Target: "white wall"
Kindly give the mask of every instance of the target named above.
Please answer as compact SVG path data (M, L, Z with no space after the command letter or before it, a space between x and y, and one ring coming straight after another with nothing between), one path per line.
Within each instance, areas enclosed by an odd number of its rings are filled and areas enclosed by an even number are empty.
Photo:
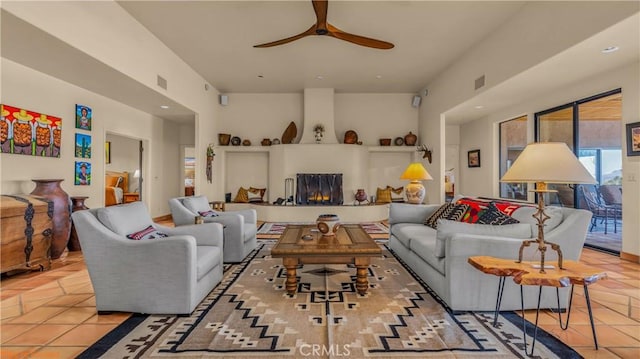
M87 54L107 66L113 68L153 90L161 93L188 108L196 112L195 137L196 153L206 153L206 148L209 143L214 143L217 137L216 122L218 109L217 102L218 91L210 86L209 92L203 89L206 81L114 1L74 1L70 2L53 1L49 2L2 2L3 9ZM223 193L221 168L214 171L218 176L211 185L205 181L205 156L198 156L196 164L196 182L200 189L199 192L212 198ZM151 180L146 182L145 186L154 184L162 187L154 187L150 197L156 198L155 194L173 193L174 187L164 188L160 179L164 178L164 174L151 170ZM143 131L137 130L136 135L144 134L150 138L162 138L162 126L154 123ZM168 214L167 201L158 201L159 207L154 208L155 204L149 203L151 213ZM133 118L129 123L119 124L109 132L128 133L127 127L138 121ZM170 83L167 91L156 86L156 75L164 77ZM150 143L148 150L152 150L157 144ZM160 168L163 162L159 160L154 163Z
M335 97L335 128L339 143L343 143L345 131L354 130L358 135L358 139L363 142L363 145L378 146L380 138L390 138L403 137L411 131L416 135L418 131L418 108L411 107L411 102L414 94L355 94L337 93ZM422 139L418 138L418 144Z
M161 173L165 181L174 181L181 177L177 160L164 162L177 145L177 141L154 136L154 128L173 127L170 123L122 104L8 60L2 59L3 76L2 81L3 103L63 118L61 158L43 158L23 155L9 154L0 154L2 171L1 192L5 194L28 193L34 188L31 178L63 178L62 187L71 196L90 196L86 203L90 207L101 207L104 203L104 175L106 166L104 159L104 144L107 132L114 133L128 137L138 137L149 143L149 150L145 153L155 161L164 163L164 168L160 169L145 161L145 168L155 176ZM88 186L77 186L73 185L74 173L75 103L88 105L93 110L92 129L90 133L92 140L92 158L88 160L92 165L92 183ZM164 183L152 188L149 181L144 184L143 191L150 195L143 195L145 201L151 209L152 217L168 213L167 199L176 195L175 191L163 191ZM137 149L133 156L137 162Z
M632 2L616 2L615 6L606 2L527 2L517 14L482 41L478 43L427 85L428 96L424 97L420 112L420 136L428 144L441 149L434 154L433 164L424 164L430 173L444 173L445 129L444 113L462 103L493 88L561 52L637 12L639 4ZM443 198L443 181L440 176L434 176L434 182L432 186L427 187L427 198L433 202L440 202ZM485 86L478 90L474 90L474 80L485 74ZM571 18L570 27L566 20ZM554 86L550 81L550 89ZM466 165L466 160L460 166Z
M529 114L529 128L533 129L533 114L537 112L618 88L622 88L623 101L622 116L623 123L637 122L640 111L640 63L636 62L611 71L588 78L568 86L551 90L543 96L539 96L492 114L487 118L460 125L461 163L466 163L466 151L472 147L480 148L482 153L482 168L468 168L462 164L460 193L498 197L498 132L497 123L517 117L523 114ZM623 148L623 213L624 223L622 252L640 255L640 239L637 235L640 231L640 181L640 157L626 157L626 144ZM620 134L622 143L626 143L624 126ZM533 142L533 131L529 131L529 142ZM629 181L630 175L634 175L637 181ZM482 181L473 180L481 177Z

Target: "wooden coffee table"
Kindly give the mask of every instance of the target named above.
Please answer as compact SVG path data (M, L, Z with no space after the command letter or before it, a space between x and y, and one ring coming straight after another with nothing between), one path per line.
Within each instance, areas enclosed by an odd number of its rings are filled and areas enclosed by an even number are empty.
M286 289L289 294L294 294L297 288L296 269L299 264L354 264L356 268L356 288L358 293L362 295L366 294L368 287L367 273L371 258L381 256L382 252L380 247L358 224L347 224L340 227L335 236L329 237L323 237L316 229L316 225L288 225L280 239L271 251L272 258L283 258L283 264L287 270ZM306 235L310 235L312 239L301 239Z

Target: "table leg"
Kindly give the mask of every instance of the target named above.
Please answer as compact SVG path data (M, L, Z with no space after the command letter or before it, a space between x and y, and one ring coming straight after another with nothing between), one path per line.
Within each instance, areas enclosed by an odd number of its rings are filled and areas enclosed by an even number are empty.
M590 299L588 291L588 286L584 285L585 300L586 300L589 315L592 332L595 346L596 350L598 349L598 345L595 328L593 319L591 306L590 303Z
M286 287L287 293L291 295L295 294L297 287L296 269L299 262L295 259L283 258L283 265L285 266L287 273L286 283Z
M498 292L496 301L496 305L494 315L494 319L493 326L496 327L497 325L497 319L499 314L501 303L504 288L505 282L505 276L500 276L499 279L498 288Z
M359 265L355 267L357 268L356 287L358 294L363 295L365 295L367 291L368 287L368 280L367 278L368 266L364 265Z
M526 336L527 338L526 329L526 324L524 304L524 298L523 287L521 284L520 288L521 300L522 315L523 325L523 331L524 351L527 356L532 357L534 352L535 343L536 343L538 327L538 323L540 308L541 296L542 286L539 286L538 300L537 304L535 325L534 329L532 345L531 346L531 353L527 349L527 345Z

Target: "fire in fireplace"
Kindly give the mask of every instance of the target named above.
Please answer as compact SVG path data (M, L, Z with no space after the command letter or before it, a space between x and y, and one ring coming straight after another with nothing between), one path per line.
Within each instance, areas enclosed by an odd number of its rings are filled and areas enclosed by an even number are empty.
M296 204L301 205L343 205L342 174L297 174Z

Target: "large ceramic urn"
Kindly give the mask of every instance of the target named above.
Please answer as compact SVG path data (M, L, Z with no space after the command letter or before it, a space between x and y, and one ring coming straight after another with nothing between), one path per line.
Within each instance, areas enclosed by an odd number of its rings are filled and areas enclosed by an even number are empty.
M60 257L67 246L69 240L71 228L71 217L70 202L68 194L62 188L60 184L64 179L35 179L31 181L36 182L36 188L30 193L33 195L43 197L53 202L52 225L53 235L51 245L51 258L56 259Z

